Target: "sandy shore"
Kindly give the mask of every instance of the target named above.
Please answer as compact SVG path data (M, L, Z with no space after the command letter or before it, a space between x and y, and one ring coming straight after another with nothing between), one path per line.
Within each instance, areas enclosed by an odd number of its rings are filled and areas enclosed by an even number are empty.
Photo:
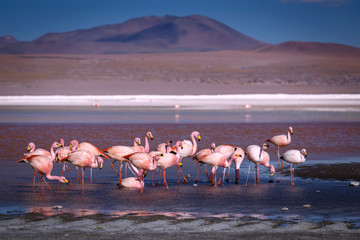
M51 239L110 239L114 238L121 239L125 238L138 239L188 239L192 238L203 239L283 239L360 239L360 229L351 229L351 226L345 223L337 223L327 222L313 223L305 222L295 223L283 221L269 220L264 221L254 218L230 219L203 218L179 220L173 218L161 216L143 217L138 217L128 216L111 218L101 215L96 215L79 218L74 218L68 214L62 214L51 217L46 217L35 214L27 214L21 217L0 221L0 232L3 239L28 239L32 237Z

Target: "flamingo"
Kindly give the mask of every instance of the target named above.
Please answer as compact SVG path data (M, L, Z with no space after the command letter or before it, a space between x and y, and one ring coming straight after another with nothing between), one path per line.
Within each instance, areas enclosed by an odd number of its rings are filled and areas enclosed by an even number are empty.
M152 157L150 154L142 152L135 152L125 156L123 157L129 162L132 169L133 169L141 183L141 193L143 193L144 187L144 175L145 171L154 171L157 167L156 161L158 160L158 156Z
M68 154L67 161L71 162L74 166L79 167L82 169L81 174L82 182L81 180L82 186L82 194L84 194L84 172L86 167L95 168L97 168L99 165L98 161L94 154L88 151L84 150L77 150L79 151L74 151Z
M196 153L197 149L197 143L195 139L196 137L199 142L201 139L200 133L197 131L193 131L191 134L191 141L189 140L184 140L182 141L183 149L180 149L180 163L182 159L186 157L191 157ZM185 177L180 168L178 168L178 184L179 182L179 171L182 175L185 183L189 183L188 182ZM172 150L175 151L176 151L176 146L173 146Z
M278 165L278 169L284 168L283 167L283 163L280 158L280 147L283 147L289 145L291 142L291 136L294 132L293 133L293 128L290 126L288 129L288 131L287 135L277 135L270 138L265 141L271 143L277 147ZM281 166L280 168L280 164L281 162Z
M193 157L194 160L198 161L202 156L209 155L215 151L216 147L215 143L212 143L210 147L210 148L203 149L197 152ZM199 172L201 167L204 163L203 162L199 162L200 164L198 168L198 171L197 176L194 182L197 183L198 179ZM208 178L207 168L205 163L205 171Z
M176 148L176 154L170 153L161 153L157 156L159 156L159 160L157 162L157 167L163 169L163 174L164 182L163 180L164 185L163 188L169 189L166 179L166 169L171 167L175 165L177 165L178 168L180 168L180 150L183 146L181 141L177 141L175 146Z
M257 145L250 145L246 148L245 153L246 151L246 155L249 161L249 165L247 178L245 186L247 186L248 179L250 170L250 161L252 161L255 165L255 172L254 185L256 185L257 179L257 173L259 164L263 161L265 149L266 150L269 146L267 143L264 143L261 147Z
M103 163L103 159L99 156L103 156L107 159L109 159L104 153L95 146L92 144L88 142L82 142L79 144L77 140L72 140L71 143L72 149L77 150L83 150L91 152L96 158L100 166L100 169L102 169ZM90 180L92 183L92 167L90 170Z
M289 150L285 152L281 158L282 159L287 162L291 164L290 168L291 176L291 185L295 186L294 181L294 171L293 164L299 164L305 162L307 155L306 149L301 149L300 151L298 150Z
M33 191L34 189L35 181L35 177L38 172L40 174L41 188L41 193L43 193L43 183L42 185L43 179L50 190L51 190L50 186L47 183L44 178L44 174L48 180L57 180L62 183L68 183L68 181L65 177L61 176L55 176L51 175L51 172L53 168L53 162L55 158L54 148L59 146L60 145L58 142L54 142L51 147L50 154L51 152L51 154L50 158L47 157L43 155L32 155L27 158L23 158L18 161L19 162L24 162L29 163L32 167L34 171L33 182Z
M68 171L69 176L69 180L71 184L72 185L73 185L71 180L69 167L67 166L66 162L67 162L66 160L68 156L68 154L72 151L71 146L64 146L64 141L63 139L59 139L59 141L61 145L61 147L56 150L55 155L55 162L62 163L63 163L63 167L61 175L62 177L66 168ZM75 141L74 139L73 141Z
M217 152L213 152L215 153L210 153L212 154L202 156L196 163L201 162L201 161L213 167L211 171L214 177L214 182L213 180L214 186L215 187L217 187L216 175L216 171L218 167L224 167L224 171L225 171L226 168L230 167L232 162L233 162L236 157L241 157L240 154L233 154L228 162L226 157L223 153ZM225 174L224 172L222 173Z
M240 156L234 159L235 165L235 184L238 184L239 178L239 173L240 167L244 159L245 155L245 153L243 149L239 147L236 147L236 150L234 152L235 154L239 154Z
M140 182L139 178L131 177L127 177L129 178L124 178L121 183L120 186L120 187L125 188L134 188L141 189L141 180Z
M263 153L263 160L258 164L261 165L262 165L268 168L270 168L270 177L272 177L275 172L275 169L273 165L271 164L270 163L270 158L269 154L265 151L261 152ZM258 181L259 183L260 181L260 176L259 174Z

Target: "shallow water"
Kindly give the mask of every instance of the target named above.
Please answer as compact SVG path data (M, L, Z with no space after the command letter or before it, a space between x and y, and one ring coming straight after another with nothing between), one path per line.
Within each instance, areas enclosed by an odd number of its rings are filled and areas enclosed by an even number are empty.
M7 122L0 124L0 151L2 158L2 172L0 192L0 214L13 215L29 212L35 212L47 215L69 212L76 215L88 215L100 213L117 216L129 214L142 216L156 214L173 216L178 218L201 217L235 218L247 216L263 219L282 219L294 221L348 221L360 227L360 205L353 199L360 199L360 189L348 187L348 182L316 180L295 178L295 186L290 186L290 178L282 174L271 177L268 169L261 167L261 184L253 186L253 165L250 174L248 187L244 187L247 172L248 162L244 160L240 173L240 185L234 185L234 168L231 169L230 182L216 188L207 183L203 167L200 172L200 180L197 186L193 186L198 166L189 158L183 160L183 172L190 175L189 184L177 183L177 170L175 166L166 171L170 190L164 191L161 184L153 188L151 184L151 173L145 178L145 191L142 195L138 190L120 189L116 184L118 180L116 174L110 166L111 161L106 159L103 170L93 170L93 183L89 179L89 170L86 170L85 194L81 195L81 185L75 181L76 172L74 167L70 166L74 186L50 182L51 191L44 186L44 195L40 194L40 183L38 178L33 192L32 183L33 170L30 165L17 163L26 149L27 144L32 140L38 147L48 149L53 141L64 138L67 145L71 139L90 142L102 149L115 145L132 145L134 137L142 137L148 129L154 134L154 140L149 142L152 151L158 144L169 139L174 140L189 139L192 131L196 130L201 133L202 139L199 143L199 149L208 148L213 141L217 144L233 144L243 148L251 144L260 144L273 135L285 133L290 124L294 129L291 146L281 150L306 148L309 155L306 164L323 162L330 163L334 162L350 163L351 159L360 159L360 122L339 117L339 121L331 121L327 118L321 112L315 117L305 112L299 112L294 116L287 116L290 120L286 121L281 114L260 112L259 121L223 122L209 114L202 113L204 121L191 121L183 123L161 122L164 111L151 112L151 118L147 118L148 114L134 111L133 115L123 112L129 118L137 117L138 121L131 123L77 123L71 114L72 110L63 109L62 111L51 111L29 112L26 116L21 111L17 114L9 114L16 119L15 123ZM275 150L273 146L269 150L272 164L277 165ZM52 175L59 175L63 166L56 163ZM93 113L83 115L75 112L80 119L92 118ZM226 112L223 117L235 116L239 113ZM34 119L46 119L45 123L33 123ZM51 209L57 205L63 206L62 211ZM66 119L65 124L50 119ZM283 206L289 207L289 212L280 211ZM304 209L303 204L311 204L311 209ZM299 120L296 116L308 116L309 122L305 117ZM157 118L161 123L154 123ZM116 111L115 118L120 117ZM115 163L116 169L120 165Z

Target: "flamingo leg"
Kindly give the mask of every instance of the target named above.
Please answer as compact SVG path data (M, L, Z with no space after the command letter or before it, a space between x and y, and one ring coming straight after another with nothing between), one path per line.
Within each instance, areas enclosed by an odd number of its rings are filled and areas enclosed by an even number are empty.
M255 164L254 173L255 173L254 178L254 184L256 187L257 179L257 167Z
M178 173L179 171L182 175L184 179L184 182L187 183L188 183L188 182L180 168L179 164L177 164L178 169ZM178 184L179 182L179 175L178 177ZM164 171L165 171L165 170L164 169Z
M228 182L226 183L229 183L230 175L230 166L228 169L228 176L226 181ZM224 175L224 177L225 177L225 176ZM224 180L223 179L223 181L224 181Z
M291 164L290 173L291 171L291 185L294 186L295 185L294 182L294 171L293 164Z
M194 182L197 183L200 169L201 167L201 165L199 165L198 169L197 176Z
M119 174L115 168L114 166L114 162L118 161L116 160L114 160L111 164L111 166L119 177Z
M207 168L207 164L205 164L205 170L207 177L208 178L209 178Z
M70 174L70 172L69 168L66 164L65 162L64 166L65 165L68 171L69 176L69 180L71 184L72 185L73 185Z
M78 167L76 167L76 170L78 174L78 179L77 177L76 181L79 181L81 177L81 175L78 170Z
M214 187L217 187L216 174L217 167L216 169L214 166L213 170L214 168L213 176L214 174Z
M257 171L258 177L257 178L257 182L260 183L260 174L259 167L258 165Z
M155 187L153 173L153 171L151 171L152 181L152 187Z
M164 184L163 189L165 189L165 186L168 191L169 189L166 179L166 169L164 169L163 172Z
M50 187L44 177L43 179L45 183L49 189L50 190L52 190L51 187Z
M38 172L34 171L34 175L32 180L33 182L32 189L33 187L33 193L34 191L35 181L35 177L37 173Z
M248 180L250 169L250 161L249 159L249 164L247 177L245 186L247 186Z
M92 168L90 168L90 182L92 182Z
M43 175L41 172L40 174L41 188L41 194L44 194L43 189Z
M235 184L238 184L239 180L239 169L235 169Z
M84 194L84 172L85 168L83 166L82 168L81 176L82 180L82 194Z

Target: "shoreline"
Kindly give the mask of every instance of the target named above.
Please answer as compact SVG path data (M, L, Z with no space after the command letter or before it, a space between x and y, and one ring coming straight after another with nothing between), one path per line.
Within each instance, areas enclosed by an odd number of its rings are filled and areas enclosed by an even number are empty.
M218 109L246 108L271 106L284 107L298 106L307 107L311 106L326 107L352 107L356 109L360 107L360 94L219 94L213 95L35 95L0 96L0 106L69 106L120 107L166 107L177 108Z

